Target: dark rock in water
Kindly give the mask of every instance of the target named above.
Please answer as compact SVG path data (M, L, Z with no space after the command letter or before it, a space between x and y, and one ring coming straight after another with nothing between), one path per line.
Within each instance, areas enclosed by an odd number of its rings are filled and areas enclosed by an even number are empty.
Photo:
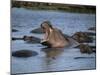
M23 40L23 38L12 37L13 42L15 40Z
M21 57L25 58L26 57L36 56L38 53L34 51L26 50L22 50L18 51L12 52L12 56L17 57Z
M23 40L29 43L40 43L40 39L32 36L25 36L24 35Z
M89 36L95 36L96 34L97 33L89 32L83 32Z
M91 33L83 32L77 32L71 37L74 39L78 42L80 43L89 42L93 42L93 38L88 35Z
M42 29L40 28L39 28L32 30L31 33L36 33L40 34L43 33Z
M92 49L93 52L96 53L96 49Z
M86 59L93 58L95 57L76 57L73 59Z
M96 27L91 27L87 30L91 30L96 31Z
M73 48L80 48L84 47L85 49L87 45L89 49L90 48L92 51L93 52L97 53L96 52L96 46L92 46L87 44L81 44ZM82 49L80 50L84 51ZM83 45L84 45L84 46L83 47Z
M86 53L91 54L93 52L91 47L87 44L80 44L79 49L80 47L80 52L82 53Z
M13 29L12 28L12 32L17 32L19 30Z
M25 36L27 35L23 36L23 38L16 37L12 37L13 42L15 40L23 40L27 42L28 43L40 43L40 39L36 37L32 36Z
M95 48L96 50L96 46L90 46L91 48Z
M96 53L96 46L90 46L92 50L92 51Z

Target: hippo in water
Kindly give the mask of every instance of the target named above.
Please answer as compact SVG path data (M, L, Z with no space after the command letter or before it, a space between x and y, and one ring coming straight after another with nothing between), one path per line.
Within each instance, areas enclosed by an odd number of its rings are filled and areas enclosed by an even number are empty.
M65 37L62 32L58 29L53 27L49 21L44 21L41 25L41 27L44 33L44 37L41 41L41 44L45 45L49 47L62 47L69 46L70 45L70 41L69 38L65 38Z

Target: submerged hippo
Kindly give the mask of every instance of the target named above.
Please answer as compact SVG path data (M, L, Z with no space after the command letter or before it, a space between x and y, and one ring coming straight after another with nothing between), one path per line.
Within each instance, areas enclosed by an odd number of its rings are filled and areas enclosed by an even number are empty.
M47 46L50 47L64 47L69 45L70 43L69 39L65 38L65 37L62 32L58 29L53 27L49 21L46 21L42 23L41 26L42 29L44 33L44 37L41 41L42 44Z

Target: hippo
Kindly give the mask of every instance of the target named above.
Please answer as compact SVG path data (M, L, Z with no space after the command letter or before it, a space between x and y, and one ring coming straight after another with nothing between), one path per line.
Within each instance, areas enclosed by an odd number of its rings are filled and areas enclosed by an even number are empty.
M49 47L58 47L56 48L60 47L59 48L65 47L70 45L70 41L69 38L70 37L66 38L65 37L61 31L61 30L58 29L53 27L51 23L52 22L46 21L44 21L41 25L41 27L44 33L44 37L41 41L41 44L44 45L48 46Z

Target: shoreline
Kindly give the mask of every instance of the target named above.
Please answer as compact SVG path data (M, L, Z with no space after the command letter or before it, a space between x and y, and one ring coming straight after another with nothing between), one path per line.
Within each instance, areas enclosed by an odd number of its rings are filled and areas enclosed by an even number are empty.
M35 2L21 1L12 1L12 6L10 7L14 8L12 7L20 8L24 8L32 10L49 10L62 11L68 12L81 13L96 13L96 6L91 6L81 5L67 4L51 3L47 3L39 2Z

